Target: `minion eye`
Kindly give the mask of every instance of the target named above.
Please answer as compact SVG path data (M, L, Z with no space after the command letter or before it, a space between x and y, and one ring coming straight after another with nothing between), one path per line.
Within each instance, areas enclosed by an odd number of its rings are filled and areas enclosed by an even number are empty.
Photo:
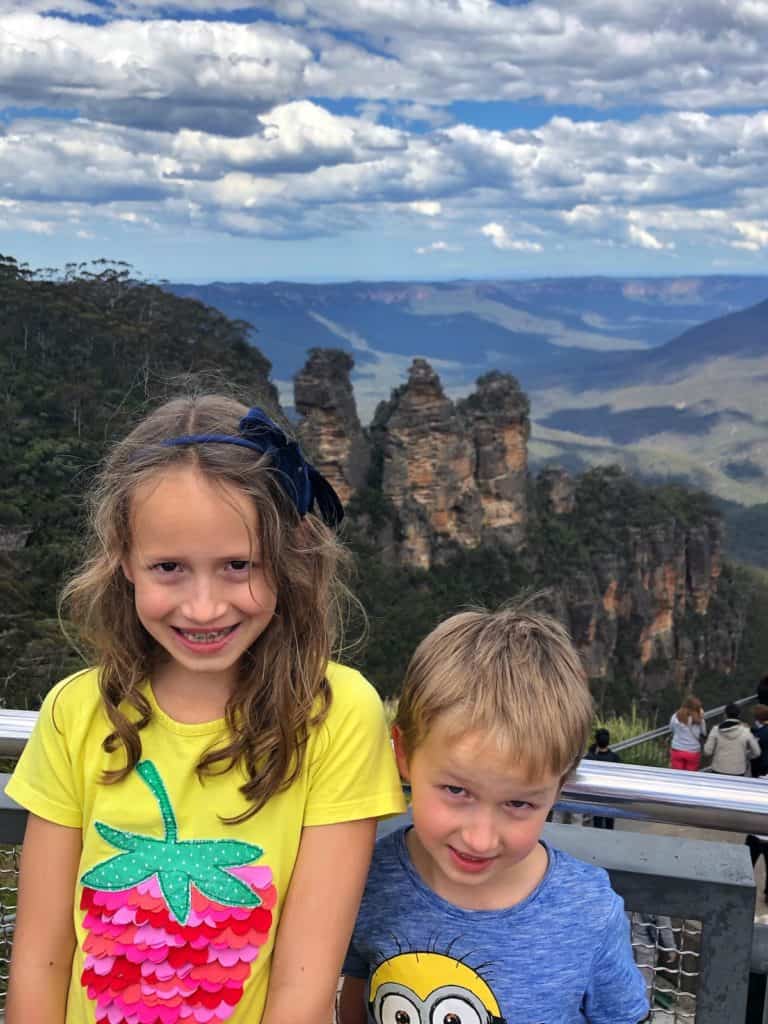
M390 993L385 996L380 1005L380 1018L381 1024L420 1024L420 1016L418 1007L403 995L396 993Z
M434 1006L431 1013L431 1024L486 1024L487 1017L482 1018L475 1007L461 998L452 996L441 999Z

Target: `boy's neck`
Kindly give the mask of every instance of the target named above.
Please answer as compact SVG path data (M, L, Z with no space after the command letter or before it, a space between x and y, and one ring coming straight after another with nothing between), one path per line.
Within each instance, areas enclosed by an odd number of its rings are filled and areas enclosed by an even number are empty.
M526 900L544 879L549 863L549 856L546 848L540 840L525 861L514 866L514 870L508 870L503 877L493 880L487 885L460 885L446 878L436 867L432 859L420 842L415 829L411 827L405 832L405 843L413 868L426 886L443 900L461 909L472 910L507 910Z

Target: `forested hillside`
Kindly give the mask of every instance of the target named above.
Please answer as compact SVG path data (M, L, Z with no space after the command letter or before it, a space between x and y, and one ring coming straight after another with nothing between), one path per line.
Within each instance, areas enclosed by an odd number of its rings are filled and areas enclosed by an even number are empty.
M81 495L109 440L122 434L148 406L172 392L184 380L239 387L245 397L275 407L277 395L269 379L270 363L247 342L248 326L193 301L132 280L127 266L70 267L61 278L37 274L7 258L0 260L0 622L0 701L7 706L35 706L54 680L80 664L79 657L62 639L56 616L56 593L62 577L78 558L82 528ZM580 607L580 592L609 565L633 569L639 529L679 539L692 536L716 515L706 496L689 494L681 488L644 489L618 472L598 470L577 480L569 513L556 514L545 488L530 480L528 542L515 553L490 544L471 551L457 549L426 571L385 562L376 539L393 527L392 509L381 493L380 465L373 461L368 482L351 500L346 532L358 556L357 590L370 617L369 644L354 656L385 693L394 692L413 644L441 617L468 603L497 604L523 587L553 585L550 602L555 611ZM700 671L696 684L705 697L741 692L768 661L761 639L765 631L749 624L768 602L752 577L725 565L710 612L710 623L729 623L720 637L729 674ZM623 710L638 694L633 688L633 660L644 622L630 615L606 673L594 686L605 708ZM666 707L678 698L669 664L652 664L650 706ZM701 621L691 606L689 632L681 636L694 664Z
M54 597L64 573L77 557L81 532L81 494L107 444L133 424L141 411L190 375L237 384L248 394L274 405L277 397L268 379L270 363L245 340L248 327L194 301L176 298L151 285L133 283L126 267L110 265L74 268L61 279L45 279L7 258L0 259L0 598L0 699L7 706L34 704L56 678L80 662L61 640Z

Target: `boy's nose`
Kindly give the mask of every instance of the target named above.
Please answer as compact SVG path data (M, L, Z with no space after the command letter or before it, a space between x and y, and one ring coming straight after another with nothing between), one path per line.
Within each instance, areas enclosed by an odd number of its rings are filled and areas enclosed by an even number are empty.
M468 853L478 856L483 856L496 852L498 836L492 815L488 813L478 813L472 817L471 821L466 823L462 831L462 838Z

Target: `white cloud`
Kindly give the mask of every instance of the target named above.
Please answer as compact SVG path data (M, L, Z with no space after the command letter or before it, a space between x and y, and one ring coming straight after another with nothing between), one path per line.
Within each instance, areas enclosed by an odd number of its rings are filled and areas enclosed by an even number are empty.
M768 220L759 223L742 221L735 221L733 226L741 237L741 240L734 241L731 243L733 247L740 248L755 252L763 248L768 247Z
M530 252L542 252L542 246L538 243L511 238L503 225L493 222L485 224L480 230L482 234L491 240L492 245L497 249L506 250Z
M419 255L424 255L436 252L458 252L462 251L462 246L442 241L436 241L428 245L416 247L415 252Z
M657 238L649 231L631 222L628 226L628 237L631 242L649 250L662 250L674 248L674 243L664 243Z
M437 201L427 200L419 200L409 203L409 208L419 214L429 217L434 217L440 214L442 209L441 203Z

